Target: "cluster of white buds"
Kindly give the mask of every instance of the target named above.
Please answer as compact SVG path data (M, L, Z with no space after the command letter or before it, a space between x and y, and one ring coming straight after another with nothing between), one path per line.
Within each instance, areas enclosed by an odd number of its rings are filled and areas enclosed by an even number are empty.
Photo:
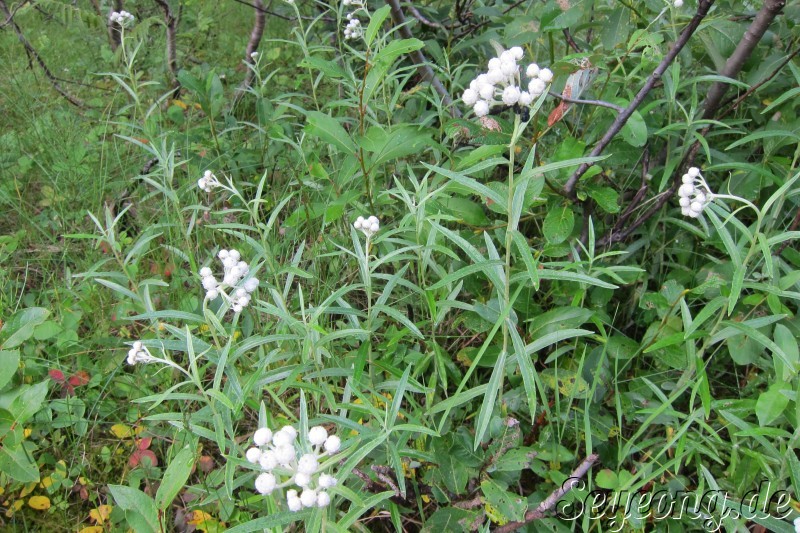
M714 196L697 167L690 167L682 177L682 184L678 191L682 215L696 218L700 216L708 204L713 201Z
M355 229L363 232L367 238L370 238L379 231L380 227L379 220L376 216L370 216L366 219L360 215L356 220L353 225Z
M358 17L358 12L361 10L367 11L366 10L363 0L342 0L342 6L355 8L351 12L347 13L346 18L348 22L343 31L344 36L346 40L360 38L363 34L363 28Z
M250 270L247 263L241 260L240 253L236 250L223 250L217 254L225 269L221 283L216 279L209 267L203 267L200 271L203 286L206 291L206 298L212 300L221 295L229 302L234 312L239 312L250 303L252 294L259 285L259 280L253 277L245 279ZM226 289L231 289L231 294L226 293Z
M221 186L221 185L217 178L210 170L206 170L203 176L198 180L197 184L200 189L208 193L209 193L215 188Z
M131 349L128 351L127 362L130 365L134 365L138 363L146 364L158 361L158 359L152 355L147 347L145 347L141 341L135 341L132 345Z
M250 463L259 465L262 471L255 480L256 491L263 495L271 494L275 489L296 485L301 491L292 488L286 492L286 501L288 509L296 513L303 508L324 507L330 504L331 499L327 490L337 485L337 479L327 473L321 472L320 459L326 455L332 455L339 451L342 442L337 435L329 435L323 426L313 426L305 437L305 442L296 443L298 433L293 426L285 426L274 433L267 426L256 431L253 438L254 446L248 449L245 456ZM311 449L309 453L303 453L303 449Z
M124 10L123 10L119 12L113 12L110 14L109 21L113 24L115 23L124 28L132 26L136 18L130 13Z
M492 58L488 63L488 71L479 75L469 83L469 88L462 93L462 100L466 105L471 106L478 117L488 116L491 106L499 104L521 108L530 107L534 100L546 92L553 78L553 72L546 68L541 68L535 63L531 63L526 67L525 74L528 79L527 90L523 90L519 62L524 54L522 47L514 47L504 51L497 57Z

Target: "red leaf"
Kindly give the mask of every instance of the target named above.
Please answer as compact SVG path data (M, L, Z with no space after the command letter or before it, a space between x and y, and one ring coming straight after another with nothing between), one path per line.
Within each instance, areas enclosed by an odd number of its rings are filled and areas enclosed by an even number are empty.
M156 456L153 451L139 449L132 453L129 459L129 466L132 468L139 466L144 458L148 458L150 462L151 466L158 466L158 461Z
M51 369L48 373L50 378L59 383L63 383L66 379L64 374L62 371L55 369Z
M146 437L141 439L138 443L138 449L144 451L142 450L147 450L150 446L152 441L152 437Z
M83 386L89 382L90 378L89 374L85 371L82 370L77 372L69 378L69 384L74 387Z

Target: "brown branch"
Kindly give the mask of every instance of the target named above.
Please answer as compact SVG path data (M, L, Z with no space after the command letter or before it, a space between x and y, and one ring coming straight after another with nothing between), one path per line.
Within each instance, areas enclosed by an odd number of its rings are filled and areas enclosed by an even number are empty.
M772 22L785 6L785 0L766 0L753 21L748 27L736 48L726 62L719 74L728 78L735 78L739 73ZM705 99L703 119L711 119L715 114L723 97L730 84L719 81L713 84L709 90Z
M438 78L430 65L421 50L415 50L409 54L412 61L417 67L418 74L426 81L428 81L442 98L442 103L449 111L452 117L460 118L461 114L459 110L455 105L450 95L447 90ZM408 39L413 38L398 0L386 0L386 2L391 8L391 15L394 22L403 38Z
M623 107L609 102L598 100L587 100L575 99L564 96L564 95L553 92L548 92L548 94L554 97L562 100L568 103L590 105L605 107L613 110L617 112L617 113L621 113L625 111Z
M409 11L414 18L424 25L435 28L444 30L448 30L449 28L439 22L433 21L427 18L414 6L412 1L409 0L406 4Z
M752 54L758 41L764 34L768 26L780 12L785 2L781 0L766 0L761 9L745 32L745 36L727 61L720 74L730 77L735 77ZM611 231L600 240L598 244L604 246L623 241L660 210L677 190L681 183L681 175L693 164L701 146L699 140L695 140L679 164L675 169L672 182L669 188L655 198L654 204L623 230L618 232ZM721 84L721 89L710 90L703 106L704 110L703 119L713 118L718 109L727 84ZM704 138L710 130L712 124L708 124L698 134ZM770 75L777 75L777 71ZM719 84L715 83L712 89ZM620 225L616 224L615 229Z
M277 18L288 21L293 21L296 17L284 15L266 8L264 7L262 2L260 7L253 3L248 2L244 0L233 0L234 2L248 6L262 13L268 14ZM301 16L302 19L311 21L320 20L327 22L337 22L333 17L319 17Z
M8 22L14 30L20 42L26 50L29 56L33 58L39 65L50 82L52 87L68 101L75 106L81 108L85 107L84 103L78 98L72 95L63 88L59 83L37 51L27 39L14 19L6 4L5 0L0 0L0 9L6 17Z
M581 53L583 52L577 44L571 34L568 28L563 28L562 32L563 32L566 41L569 46L577 53Z
M636 95L630 105L618 115L607 132L595 146L591 152L589 157L595 157L600 155L624 126L655 85L672 62L686 45L708 12L715 0L700 0L696 14L682 32L672 48L656 68ZM571 199L576 199L576 185L581 176L589 169L591 165L584 163L570 176L563 189Z
M166 46L167 64L170 75L172 87L176 91L175 96L177 97L180 87L177 77L177 73L178 69L177 64L176 39L177 25L177 19L172 10L167 0L154 0L161 8L164 13L166 28Z
M254 8L255 16L254 25L247 44L245 52L245 61L249 66L245 77L238 89L241 93L251 86L254 77L254 73L253 69L256 62L252 55L257 50L263 35L266 23L266 18L263 0L254 0Z
M18 10L25 6L28 2L28 0L24 0L24 1L17 5L10 13L2 24L0 24L0 29L2 29L11 23L12 19L16 14Z
M496 529L494 533L508 533L516 530L526 525L535 520L544 518L549 511L553 508L562 497L575 487L599 458L599 454L591 454L572 472L566 482L553 492L534 509L526 513L523 521L510 522L507 524Z

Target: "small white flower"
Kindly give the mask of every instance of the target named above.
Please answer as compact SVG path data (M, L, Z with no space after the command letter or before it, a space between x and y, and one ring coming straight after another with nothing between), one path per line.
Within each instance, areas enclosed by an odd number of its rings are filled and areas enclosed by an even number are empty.
M526 70L526 75L530 78L534 78L538 77L540 71L540 67L535 63L530 63L532 64L529 64Z
M800 517L794 519L793 524L795 529L795 533L800 533Z
M533 97L537 97L544 93L546 89L546 83L542 79L538 78L533 78L529 83L528 87L528 91Z
M304 507L312 507L316 505L317 499L317 494L315 490L309 489L304 489L300 496L300 500Z
M258 446L264 446L268 444L272 440L273 436L272 432L269 428L263 427L265 428L260 428L255 432L253 437L254 443Z
M478 100L478 96L477 92L471 89L466 89L462 95L462 100L466 105L471 106Z
M693 186L690 182L689 184L684 183L679 189L679 195L683 197L688 197L692 195L694 193L695 189L694 184Z
M489 115L489 106L486 101L480 100L474 105L473 109L477 117L482 117Z
M533 96L528 92L524 91L520 93L519 102L521 105L526 106L530 106L533 100Z
M285 445L274 448L275 457L277 461L280 465L287 465L296 459L296 455L295 448L290 445Z
M262 453L260 449L254 447L247 450L245 455L247 460L251 463L258 463L261 457Z
M294 477L294 483L299 486L304 488L309 485L311 481L311 477L309 474L298 472Z
M319 492L317 495L317 499L316 503L318 507L324 507L330 504L331 500L330 497L327 492Z
M324 443L328 436L327 430L321 426L315 426L310 429L308 433L308 439L311 444L315 446L320 445Z
M314 454L304 454L298 461L297 468L297 472L309 475L309 476L317 472L319 466L317 458Z
M360 216L356 220L353 225L355 229L362 231L368 239L378 232L380 228L379 219L375 216L371 216L366 219Z
M299 512L302 508L302 503L300 499L296 494L296 490L294 497L287 497L287 506L291 512Z
M514 105L519 101L520 97L520 91L518 87L510 85L505 88L502 95L502 99L504 104L509 105Z
M341 446L341 439L335 435L331 435L326 439L324 443L324 447L325 451L331 454L338 452Z
M255 483L255 487L258 492L263 495L268 495L275 489L276 485L276 479L274 475L270 473L261 473L256 479Z
M147 364L158 361L160 360L152 355L147 347L140 341L136 341L132 344L132 348L128 351L127 362L130 365L134 365L139 363L143 364Z
M271 450L267 450L262 452L259 459L259 463L262 469L266 471L270 471L274 469L278 466L278 461L276 457L275 452Z
M700 172L699 168L695 167L691 167L687 170L687 174L692 178L696 178L700 176Z
M538 75L539 79L546 83L550 83L552 80L554 76L551 70L547 68L543 68L545 69L541 69Z
M509 50L513 58L518 61L522 59L524 52L522 48L518 46L514 46L516 47L513 47Z
M674 0L673 2L673 6L676 8L680 8L682 7L684 3L683 0Z
M256 60L257 60L258 56L259 56L259 52L255 51L250 54L251 59Z
M321 474L319 477L318 483L321 488L330 488L336 485L338 481L334 477L327 474Z
M488 82L484 84L479 84L480 86L479 91L479 95L482 99L487 100L491 100L494 96L495 90L495 86Z

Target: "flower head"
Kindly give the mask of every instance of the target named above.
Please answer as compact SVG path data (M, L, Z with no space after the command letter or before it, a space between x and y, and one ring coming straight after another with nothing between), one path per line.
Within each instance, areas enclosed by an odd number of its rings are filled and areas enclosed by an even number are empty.
M253 446L244 453L249 463L260 466L261 472L255 479L255 491L265 495L270 494L274 491L294 484L299 489L290 489L286 491L286 504L289 510L294 512L311 507L323 507L330 504L331 498L327 491L337 485L337 479L325 471L331 465L320 465L320 459L339 450L341 442L338 436L328 434L327 430L321 426L312 427L307 434L300 436L293 426L286 426L274 432L266 427L259 428L253 435ZM304 453L303 450L312 450Z
M118 12L112 12L109 17L110 24L117 24L123 28L127 28L132 26L136 18L130 13L124 10Z
M379 219L375 216L370 216L366 219L360 215L353 224L354 228L361 231L365 234L367 238L371 238L374 234L378 232L380 228Z
M140 341L135 341L132 345L131 349L128 351L127 360L127 364L134 365L138 363L146 364L158 361L160 360L152 355L147 347Z
M707 205L713 201L714 196L697 167L690 167L682 177L682 185L678 188L679 202L681 209L681 213L692 218L697 218L702 214Z
M212 192L214 188L221 186L221 185L217 178L210 170L206 170L203 176L198 180L197 184L200 189L208 193Z
M206 299L211 300L221 296L229 303L234 312L240 312L250 303L253 293L259 285L259 280L253 277L247 278L250 271L249 266L246 262L241 260L240 253L236 250L223 250L218 253L218 257L223 265L223 277L221 281L217 280L209 267L202 267L199 272L202 285L206 292Z
M521 67L519 63L525 54L521 47L513 47L503 51L498 56L491 58L488 62L488 71L480 74L470 82L469 86L462 94L461 98L465 105L470 106L478 117L484 117L488 115L492 106L502 105L514 108L515 112L521 113L532 105L535 99L546 92L548 85L553 81L553 72L546 68L541 68L535 63L528 64L524 71L524 75L528 78L525 91L521 74Z

